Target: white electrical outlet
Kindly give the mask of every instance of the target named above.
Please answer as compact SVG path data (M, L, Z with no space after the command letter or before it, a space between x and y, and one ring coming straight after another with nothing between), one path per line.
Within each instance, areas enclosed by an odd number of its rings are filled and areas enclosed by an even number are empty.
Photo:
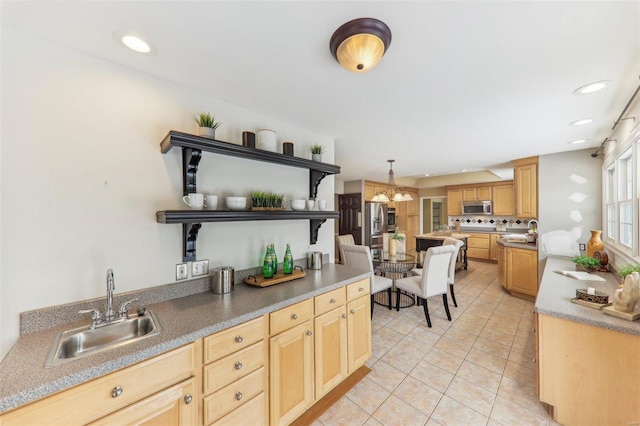
M176 280L183 280L188 278L188 272L187 263L176 264Z
M192 264L192 277L202 276L203 275L207 275L208 273L208 260L201 260L199 261L193 261Z

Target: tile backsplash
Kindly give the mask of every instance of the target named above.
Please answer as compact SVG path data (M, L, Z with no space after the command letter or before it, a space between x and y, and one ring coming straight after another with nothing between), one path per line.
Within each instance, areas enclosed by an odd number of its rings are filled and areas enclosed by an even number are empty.
M454 227L456 220L459 220L461 227L467 228L488 229L486 230L494 229L499 224L504 224L508 228L523 229L527 229L530 220L526 219L519 219L507 216L481 216L448 216L449 223L448 221L449 226Z

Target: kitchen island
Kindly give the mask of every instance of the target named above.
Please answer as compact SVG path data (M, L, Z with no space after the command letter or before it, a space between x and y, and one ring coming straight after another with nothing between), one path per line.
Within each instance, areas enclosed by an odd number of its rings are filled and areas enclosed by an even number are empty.
M98 307L103 308L104 298L38 310L23 317L30 324L22 324L23 333L0 364L0 413L7 411L162 354L237 325L359 281L368 279L370 275L341 265L325 264L321 270L308 270L305 278L265 288L253 287L242 283L236 284L233 292L225 294L214 294L209 291L208 280L204 279L171 284L141 291L117 295L117 302L139 296L143 302L154 301L146 307L156 313L163 331L158 335L89 356L52 368L44 367L50 347L57 335L66 330L89 324L89 320L73 323L60 323L60 318L77 318L74 313L87 307L87 303L92 302ZM185 296L179 293L188 290L189 285L199 286L195 293Z
M460 249L458 261L460 267L466 270L468 268L467 243L468 234L460 233L452 233L449 235L442 235L435 233L427 233L425 234L421 234L415 235L416 243L416 252L425 251L430 247L441 246L443 242L447 237L457 239L463 241L463 245Z
M552 415L559 423L569 425L631 425L640 423L640 400L637 387L640 382L640 321L631 322L604 314L601 310L572 303L571 299L576 297L576 289L591 287L608 294L611 300L618 283L612 273L595 273L607 280L603 282L581 281L553 272L557 270L575 270L574 264L567 258L552 257L547 259L534 309L537 315L538 371L538 383L540 400L552 406Z

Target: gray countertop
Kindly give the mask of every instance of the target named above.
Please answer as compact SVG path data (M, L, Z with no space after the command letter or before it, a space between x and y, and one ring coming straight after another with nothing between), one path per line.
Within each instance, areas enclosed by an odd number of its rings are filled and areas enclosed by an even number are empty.
M54 393L99 377L246 321L370 276L342 265L324 264L321 270L307 270L307 277L270 287L262 288L236 283L234 292L221 295L205 292L152 304L147 307L156 314L163 329L159 335L148 338L51 368L43 368L53 339L62 331L82 326L88 322L61 325L48 329L22 335L0 364L0 413L12 409Z
M619 285L612 273L594 273L606 279L606 282L584 281L575 279L553 272L557 270L575 270L575 264L568 258L548 257L546 263L535 304L535 311L541 314L560 318L629 334L640 335L640 321L629 321L606 315L600 310L572 303L570 299L576 296L575 289L593 287L597 290L608 294L611 302L615 290Z
M538 250L537 242L535 243L525 243L511 242L504 238L498 238L497 243L503 246L508 247L524 249L531 250Z

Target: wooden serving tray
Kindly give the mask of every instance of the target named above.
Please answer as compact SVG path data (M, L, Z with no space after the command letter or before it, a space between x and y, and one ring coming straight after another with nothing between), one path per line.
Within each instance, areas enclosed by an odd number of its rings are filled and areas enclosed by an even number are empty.
M640 319L640 312L636 311L632 313L628 313L617 311L611 306L603 308L603 312L608 315L623 319L630 321L636 321L634 320Z
M296 266L291 274L286 275L281 271L275 274L274 277L266 279L261 275L250 275L246 277L243 281L249 285L261 287L265 287L286 282L305 277L306 273L300 266Z
M582 299L575 298L571 298L571 302L592 308L602 310L606 307L612 305L612 301L605 304L596 303L587 301Z

